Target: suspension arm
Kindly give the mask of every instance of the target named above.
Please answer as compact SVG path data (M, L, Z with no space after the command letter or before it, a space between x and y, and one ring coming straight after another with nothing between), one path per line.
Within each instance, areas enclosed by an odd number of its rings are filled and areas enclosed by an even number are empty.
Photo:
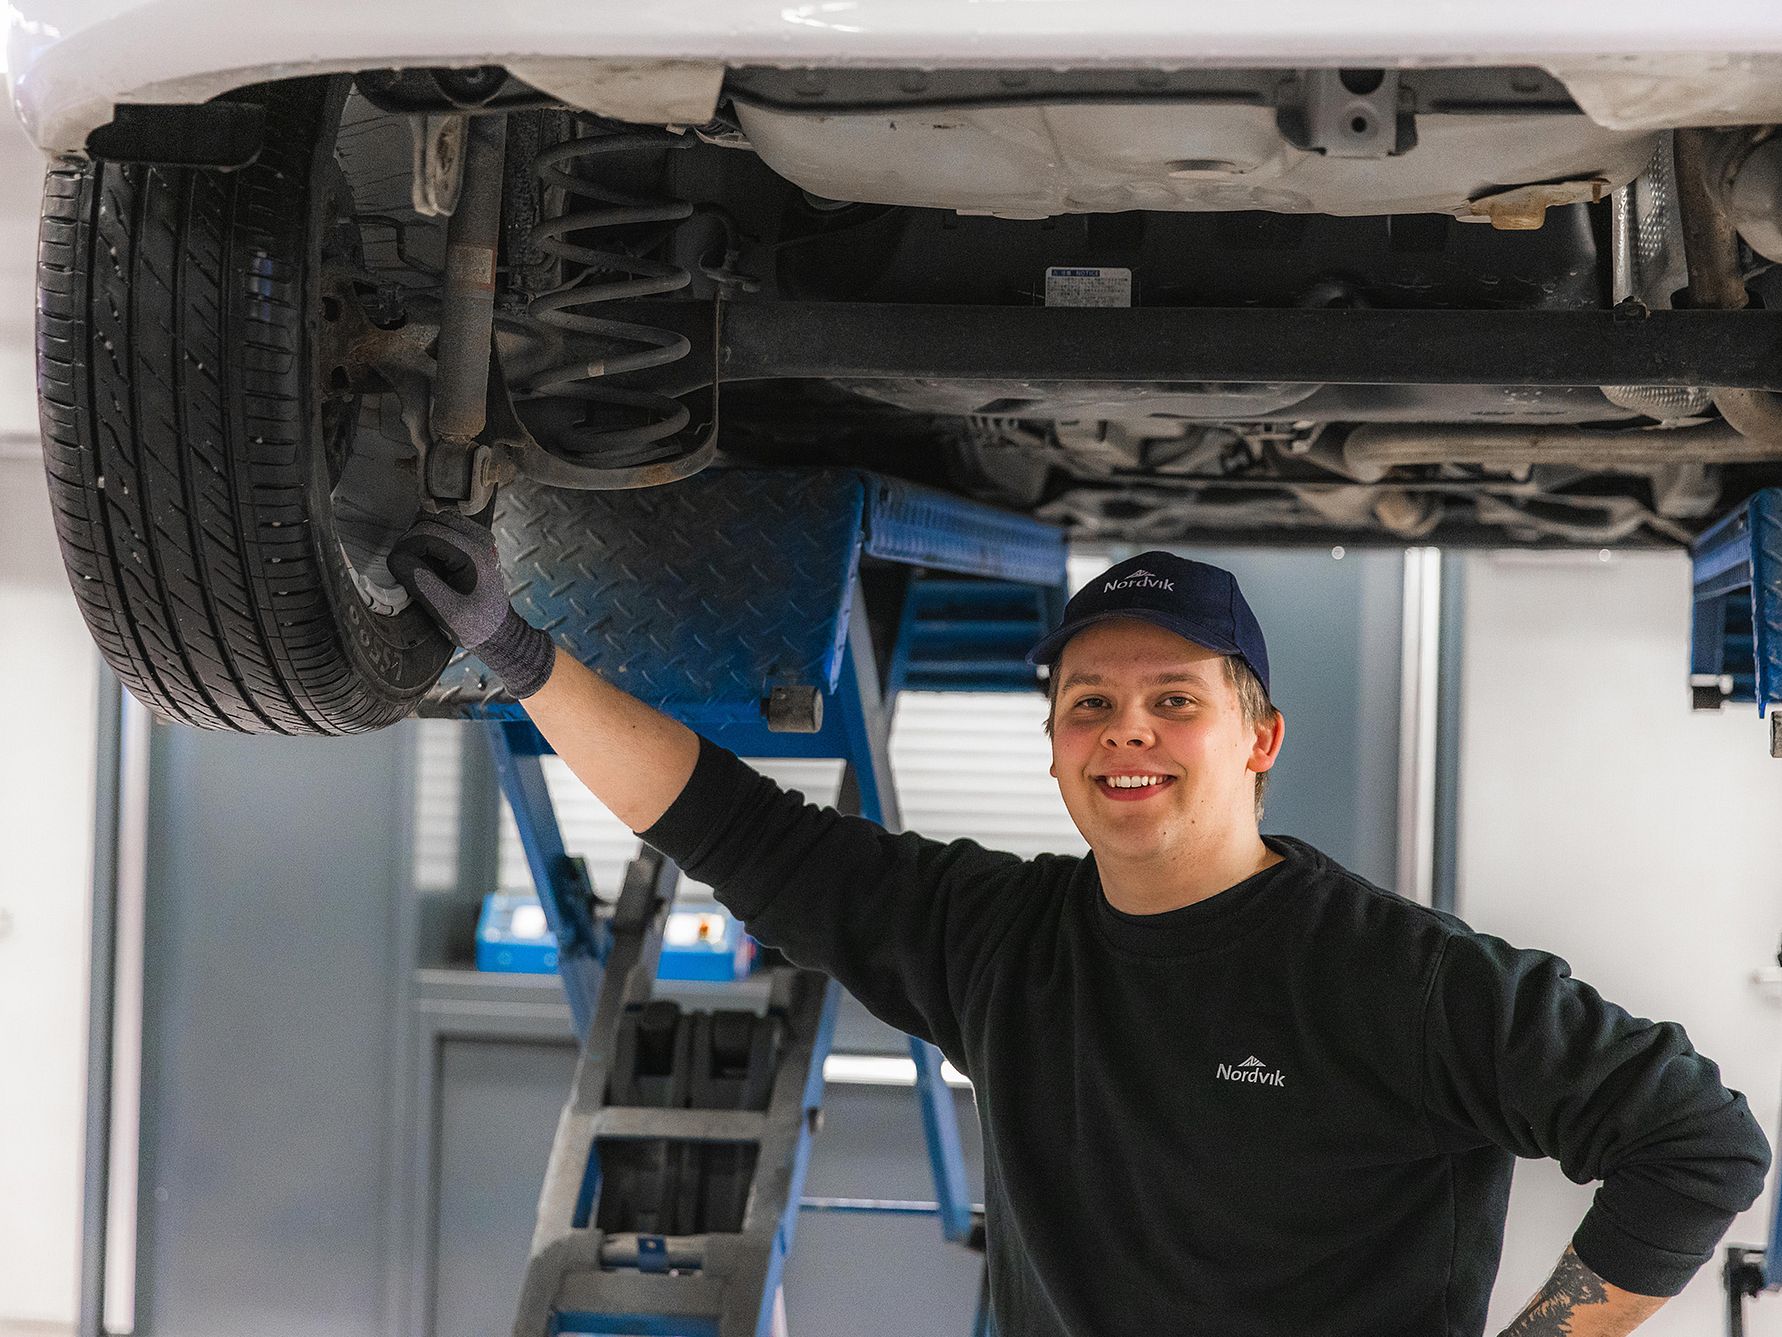
M429 418L431 441L424 457L424 482L427 493L472 514L485 508L493 492L492 456L476 440L485 428L492 342L497 250L501 221L502 168L506 133L504 116L473 117L468 124L462 189L448 228L446 269Z

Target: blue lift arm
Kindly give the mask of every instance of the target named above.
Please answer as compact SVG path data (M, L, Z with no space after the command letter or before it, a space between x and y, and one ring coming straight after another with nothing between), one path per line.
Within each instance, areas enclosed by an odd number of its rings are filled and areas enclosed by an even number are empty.
M1692 609L1690 684L1695 709L1718 710L1727 702L1755 703L1760 717L1782 701L1782 488L1761 489L1702 534L1692 546ZM1782 1192L1773 1197L1766 1249L1727 1246L1722 1273L1729 1337L1744 1333L1743 1301L1760 1293L1782 1291ZM1782 759L1782 710L1769 713L1771 756Z
M483 725L501 788L513 814L535 888L558 947L558 966L578 1038L586 1043L612 941L611 923L595 918L595 893L582 864L566 852L540 760L550 749L534 726L524 721L487 720Z
M1692 618L1690 680L1695 709L1718 709L1726 702L1755 703L1761 719L1771 704L1782 703L1782 488L1761 490L1701 535L1692 547ZM1771 755L1782 758L1782 713L1771 715Z
M1058 619L1065 596L1065 546L1054 528L902 482L846 471L713 470L670 487L631 492L571 493L517 486L504 493L496 530L518 610L573 654L641 698L745 757L841 757L858 812L894 829L901 823L889 761L890 721L898 690L1034 690L1035 678L1021 656ZM836 992L831 981L819 1010L798 1025L804 1101L780 1151L760 1154L784 1166L776 1220L750 1225L760 1239L750 1310L694 1321L699 1302L668 1320L618 1296L659 1295L640 1275L731 1266L699 1244L649 1234L599 1237L587 1210L600 1159L588 1142L601 1117L583 1071L554 1150L517 1334L538 1337L541 1320L554 1331L701 1331L766 1333L778 1277L793 1236L809 1139L808 1114L818 1106ZM616 949L611 917L598 913L585 877L563 848L539 762L549 746L482 665L460 656L430 698L425 712L482 719L548 920L558 936L560 972L584 1047L583 1068L607 1064L614 1004L604 968ZM975 1230L952 1096L935 1048L911 1037L919 1101L944 1234L965 1243ZM863 564L902 571L900 582L863 580ZM875 645L873 625L889 631L890 645ZM670 1255L701 1262L675 1269Z

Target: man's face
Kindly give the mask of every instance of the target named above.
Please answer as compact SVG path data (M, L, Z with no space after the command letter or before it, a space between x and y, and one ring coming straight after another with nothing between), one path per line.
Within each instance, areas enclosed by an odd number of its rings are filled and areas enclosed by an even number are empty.
M1061 683L1053 701L1052 770L1074 823L1099 857L1146 862L1222 840L1239 823L1253 830L1255 773L1271 766L1279 743L1272 721L1256 728L1245 724L1237 691L1227 677L1221 655L1141 619L1117 618L1092 626L1070 639L1054 669Z

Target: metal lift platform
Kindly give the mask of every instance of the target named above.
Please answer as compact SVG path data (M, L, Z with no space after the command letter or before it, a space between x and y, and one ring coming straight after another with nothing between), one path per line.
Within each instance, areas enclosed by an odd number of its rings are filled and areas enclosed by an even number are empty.
M1760 719L1770 705L1782 703L1782 488L1762 489L1700 536L1692 547L1693 587L1690 680L1694 709L1718 710L1725 702L1756 703ZM1772 756L1782 758L1782 712L1770 715Z
M1761 719L1771 705L1782 704L1782 488L1762 489L1700 536L1692 547L1692 616L1690 680L1694 708L1718 711L1726 702L1755 703ZM1782 1290L1782 1195L1772 1202L1767 1247L1756 1249L1731 1244L1724 1249L1722 1273L1728 1337L1743 1337L1745 1330L1744 1300ZM1782 709L1769 714L1771 756L1782 759Z
M712 470L666 488L576 493L516 485L502 494L495 529L517 611L611 681L744 757L837 757L844 762L841 805L896 830L900 817L887 753L892 706L899 690L1034 690L1037 679L1021 657L1060 617L1066 593L1064 538L1055 528L912 485L849 470ZM759 1337L784 1329L778 1282L794 1236L840 989L824 977L783 964L772 967L766 1011L687 1012L650 994L677 870L651 850L633 864L615 904L602 902L562 843L541 765L551 748L481 663L463 654L449 666L423 711L481 721L558 949L559 970L583 1049L547 1168L514 1337L643 1333ZM952 1098L934 1047L912 1037L917 1094L945 1238L982 1247L965 1177ZM988 1330L987 1306L981 1299L975 1329Z

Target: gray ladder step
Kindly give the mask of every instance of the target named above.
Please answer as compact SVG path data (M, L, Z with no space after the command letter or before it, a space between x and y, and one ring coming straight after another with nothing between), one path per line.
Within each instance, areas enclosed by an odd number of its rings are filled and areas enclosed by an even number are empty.
M739 1144L760 1142L767 1128L767 1114L761 1111L634 1107L604 1107L594 1115L593 1132L596 1139L660 1140Z

